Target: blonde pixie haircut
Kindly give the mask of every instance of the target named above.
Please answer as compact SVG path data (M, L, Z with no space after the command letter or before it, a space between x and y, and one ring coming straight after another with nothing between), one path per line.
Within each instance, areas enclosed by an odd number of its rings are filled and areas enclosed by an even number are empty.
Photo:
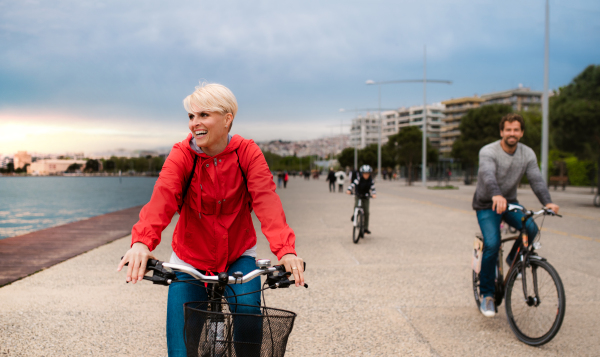
M238 109L237 100L231 91L226 87L220 84L202 82L192 94L186 97L183 101L184 108L189 113L204 111L218 112L222 114L231 113L234 119ZM231 125L228 129L231 130Z

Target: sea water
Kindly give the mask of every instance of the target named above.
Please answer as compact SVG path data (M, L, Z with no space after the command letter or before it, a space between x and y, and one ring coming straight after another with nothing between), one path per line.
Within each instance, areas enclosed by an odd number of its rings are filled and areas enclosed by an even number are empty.
M65 177L56 176L52 177L0 177L0 239L25 234L30 232L140 205L147 203L151 196L156 177Z

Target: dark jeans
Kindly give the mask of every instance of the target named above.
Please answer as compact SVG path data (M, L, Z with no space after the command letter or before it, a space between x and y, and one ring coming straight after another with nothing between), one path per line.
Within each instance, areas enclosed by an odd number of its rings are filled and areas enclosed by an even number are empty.
M199 286L186 283L174 283L169 286L167 312L167 344L169 357L187 357L184 336L184 313L183 304L192 301L208 301L207 289L203 285ZM242 327L234 330L234 341L251 342L260 342L262 338L262 329L261 320L250 317L246 317L248 323L242 323L236 320L233 325ZM248 307L239 307L236 312L260 315L260 293L246 295L235 298L226 298L229 303L252 305ZM228 271L231 276L236 270L246 274L257 268L255 258L248 256L242 256L232 264ZM229 285L233 290L235 294L242 294L261 289L261 279L256 278L247 283L237 285ZM177 278L184 280L192 279L189 275L177 272ZM226 295L232 295L229 286L226 290ZM254 355L249 350L245 355ZM252 327L254 321L257 326Z
M329 191L331 192L335 192L335 183L334 181L330 181L329 184Z
M369 223L369 206L370 198L361 198L362 202L361 203L361 207L363 208L364 214L364 229L368 231ZM354 208L358 206L358 196L355 196L355 204Z
M522 230L522 223L521 219L524 215L521 211L513 212L506 211L502 214L498 214L493 210L489 209L487 210L479 210L476 212L478 221L484 240L484 244L480 275L480 292L483 297L493 297L495 292L495 273L501 240L500 224L502 220L518 230ZM530 219L527 223L527 232L530 243L538 235L538 228L534 221ZM520 242L516 241L508 257L512 260Z

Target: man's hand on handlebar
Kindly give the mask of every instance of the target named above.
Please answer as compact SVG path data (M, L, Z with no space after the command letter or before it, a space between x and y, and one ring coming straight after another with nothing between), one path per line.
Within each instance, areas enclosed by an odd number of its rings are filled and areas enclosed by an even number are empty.
M507 201L504 197L500 195L497 195L492 197L493 204L492 206L492 210L496 211L496 213L501 214L506 210L507 206Z
M349 189L348 191L347 189L346 194L351 195L352 193Z
M157 259L152 254L146 245L140 242L135 242L127 252L121 261L118 266L117 271L121 271L121 270L125 264L129 263L128 266L126 280L128 282L136 283L138 281L142 280L146 272L146 266L148 259Z
M295 282L295 286L304 286L304 266L303 259L298 257L293 254L285 254L281 259L278 264L285 266L286 272L292 272Z
M551 210L556 214L558 214L559 210L559 206L555 204L551 203L548 204L544 207L547 208Z

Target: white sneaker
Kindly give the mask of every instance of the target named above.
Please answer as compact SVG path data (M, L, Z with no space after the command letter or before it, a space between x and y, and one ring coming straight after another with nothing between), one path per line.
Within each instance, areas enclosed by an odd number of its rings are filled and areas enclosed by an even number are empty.
M480 310L483 315L487 317L494 317L495 315L495 302L493 298L491 297L485 297L481 302L480 306Z

